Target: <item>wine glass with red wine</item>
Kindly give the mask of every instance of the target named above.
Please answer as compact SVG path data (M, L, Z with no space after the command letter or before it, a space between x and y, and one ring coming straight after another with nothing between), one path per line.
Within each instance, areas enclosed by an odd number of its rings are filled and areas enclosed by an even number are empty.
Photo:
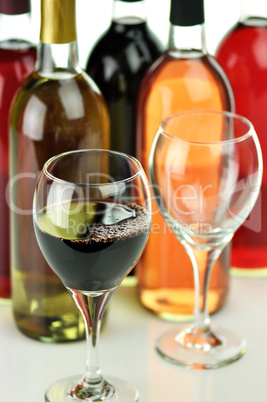
M46 401L52 402L63 401L138 401L138 391L128 382L112 377L102 377L98 355L98 341L101 321L104 311L113 292L137 262L146 244L149 235L151 223L151 203L146 176L139 162L134 158L125 154L106 150L82 150L67 152L53 157L45 163L36 186L33 205L33 221L38 244L49 265L60 278L74 300L84 319L87 331L87 347L88 353L85 374L79 377L64 379L54 384L46 393Z

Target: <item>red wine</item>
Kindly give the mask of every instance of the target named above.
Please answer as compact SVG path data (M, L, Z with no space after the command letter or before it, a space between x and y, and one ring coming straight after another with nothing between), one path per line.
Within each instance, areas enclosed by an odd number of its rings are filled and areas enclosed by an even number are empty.
M134 203L124 204L98 202L94 203L75 203L67 213L66 207L52 206L41 212L34 223L37 239L41 249L50 266L61 279L66 287L82 291L97 291L115 288L136 263L146 243L150 226L150 216L146 208Z
M217 52L217 58L227 74L233 90L236 104L236 112L248 118L253 124L258 135L262 149L264 166L267 166L267 139L266 135L267 125L266 115L267 95L267 66L266 62L267 46L267 19L261 18L248 18L247 20L234 26L232 30L228 33L219 46ZM267 268L267 210L265 207L267 199L267 169L264 168L261 194L250 216L245 223L236 233L233 239L232 258L232 266L239 268Z
M146 23L138 19L129 22L129 17L126 21L123 18L116 21L113 21L109 29L98 42L94 48L87 62L86 70L100 88L108 107L111 124L111 149L118 151L127 153L135 156L136 114L135 108L136 104L138 90L142 79L145 73L152 63L160 54L160 46L158 41L148 27Z
M8 144L8 119L10 106L14 96L26 77L33 71L36 57L36 49L29 44L13 40L15 41L9 41L7 45L3 42L0 45L0 97L1 101L0 110L0 195L0 214L1 218L0 227L0 254L1 258L0 269L0 297L7 298L11 297L10 284L9 237L9 207L6 198L6 191L8 183L9 175L8 171L9 167L8 155L9 151ZM14 45L14 48L4 48L8 45L10 46ZM21 49L15 48L21 46Z

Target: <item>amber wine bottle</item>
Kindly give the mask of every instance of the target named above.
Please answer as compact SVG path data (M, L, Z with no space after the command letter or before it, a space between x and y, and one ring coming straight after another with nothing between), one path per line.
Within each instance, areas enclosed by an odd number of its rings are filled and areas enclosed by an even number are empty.
M172 0L170 12L170 28L168 49L153 65L146 74L141 86L138 100L137 117L137 155L148 174L148 161L152 142L161 121L167 116L180 111L191 109L206 109L233 110L233 97L231 89L226 77L221 68L213 57L208 54L205 45L205 28L203 0L191 0L189 5L188 0ZM171 320L185 320L193 316L194 304L194 278L193 269L188 256L154 204L154 211L151 232L146 248L135 271L138 278L139 291L140 299L144 306L163 318ZM208 300L209 311L213 312L222 307L226 300L228 289L228 275L230 250L228 246L221 255L212 272ZM201 204L201 193L198 200Z
M91 78L83 72L78 63L76 33L75 0L41 0L41 17L40 40L35 71L26 80L17 94L12 107L10 119L10 185L11 233L12 238L11 257L13 308L16 324L23 333L31 337L50 342L78 340L84 337L84 327L82 318L66 289L45 261L40 251L34 234L32 218L32 204L34 189L38 174L47 158L64 151L83 148L109 148L109 121L107 109L101 94Z

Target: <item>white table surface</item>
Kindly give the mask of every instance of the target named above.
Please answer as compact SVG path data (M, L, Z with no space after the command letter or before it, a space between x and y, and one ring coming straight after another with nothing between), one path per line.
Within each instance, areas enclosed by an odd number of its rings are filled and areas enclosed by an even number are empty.
M154 349L155 340L161 333L178 325L163 321L144 309L137 300L136 288L118 288L111 301L106 324L101 334L100 347L100 356L103 373L123 378L136 385L140 393L140 402L267 402L267 278L256 279L240 278L231 278L230 293L227 303L223 309L212 316L213 323L230 329L241 334L246 338L248 345L247 353L240 360L225 367L213 370L195 371L180 368L164 362L156 353ZM63 344L47 344L27 338L17 330L12 315L11 306L0 306L0 402L44 402L44 390L59 379L83 372L86 356L86 346L85 341Z

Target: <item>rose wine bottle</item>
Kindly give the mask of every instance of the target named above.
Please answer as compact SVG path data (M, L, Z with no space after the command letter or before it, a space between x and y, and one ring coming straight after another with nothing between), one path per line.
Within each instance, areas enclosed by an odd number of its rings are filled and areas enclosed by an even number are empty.
M65 287L47 264L39 249L34 233L32 218L32 204L34 189L38 174L47 158L64 151L83 148L109 148L109 121L107 109L100 91L88 75L83 72L78 63L75 14L75 0L41 0L41 17L40 40L35 71L28 77L17 94L12 107L10 121L10 150L11 234L12 238L11 257L13 297L13 310L16 323L19 329L28 336L49 342L78 340L84 337L84 327L82 318Z
M169 42L167 51L161 55L147 72L142 82L138 99L137 116L137 155L148 173L148 161L152 142L161 121L169 115L189 109L205 109L232 110L234 106L232 93L228 80L215 59L207 53L205 42L205 28L203 4L203 0L196 0L190 1L190 7L187 0L171 0ZM193 269L188 256L170 228L164 220L154 203L153 221L150 237L143 255L136 268L141 303L151 311L165 319L172 320L185 320L193 316L194 304L194 280ZM221 255L212 272L208 301L209 312L214 312L224 305L227 296L229 280L228 276L230 253L228 246ZM198 197L198 207L201 208L201 188Z
M246 3L242 11L240 20L231 29L222 40L217 49L216 56L226 73L233 89L236 105L236 112L248 118L252 122L259 137L263 154L264 167L261 194L252 213L235 235L233 240L232 251L232 264L234 272L239 275L260 276L267 275L267 211L265 207L267 200L267 172L265 168L267 161L267 139L266 135L267 125L266 116L267 94L267 64L266 60L267 50L267 2L256 1Z
M1 101L0 106L0 203L0 257L0 296L1 302L7 302L11 296L10 264L9 251L10 253L9 240L9 209L6 191L8 184L9 171L8 153L8 119L10 106L14 95L25 79L34 69L36 58L36 50L34 46L30 41L30 0L0 0L0 97Z
M152 63L161 54L161 46L159 41L150 29L147 24L144 0L113 0L113 11L112 20L109 28L97 42L93 48L87 62L86 70L98 85L105 99L109 111L111 126L111 149L135 155L136 119L135 111L137 93L142 79L145 73Z

